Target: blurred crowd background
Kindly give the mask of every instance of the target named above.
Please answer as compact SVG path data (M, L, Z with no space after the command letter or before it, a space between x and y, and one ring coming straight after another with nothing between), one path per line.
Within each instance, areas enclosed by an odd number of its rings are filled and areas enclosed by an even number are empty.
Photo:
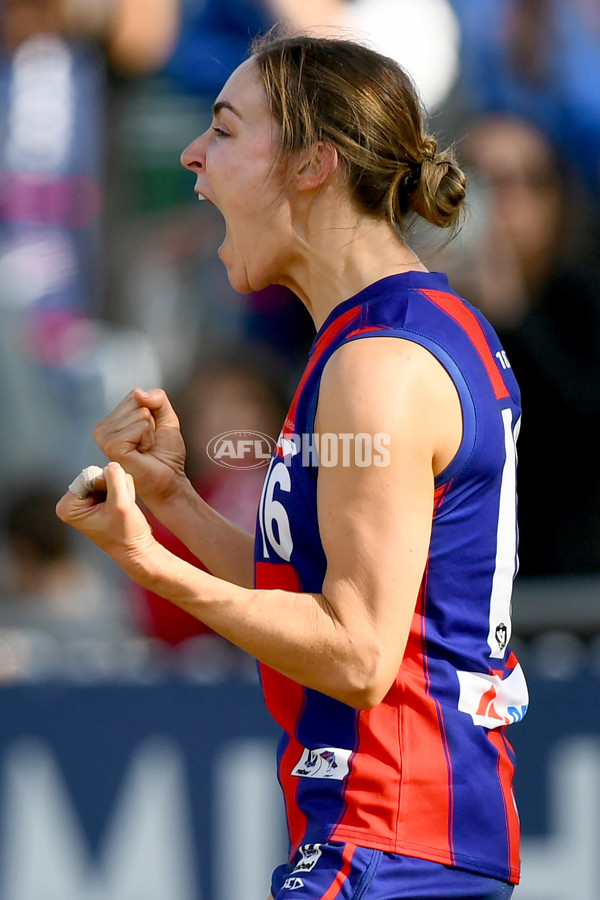
M429 268L447 271L454 289L483 310L497 329L521 385L524 412L519 442L520 566L515 607L516 637L535 665L600 665L600 471L594 449L600 423L600 6L597 0L0 0L0 681L181 672L206 681L251 671L250 661L187 615L126 582L101 554L71 533L54 515L55 502L82 466L104 462L92 439L92 429L134 385L166 388L182 420L190 475L202 495L224 514L252 530L263 470L220 468L205 455L209 439L230 429L259 431L275 437L312 342L312 324L300 301L278 286L244 297L232 291L216 252L224 234L216 209L195 200L192 176L179 165L180 151L209 125L212 101L231 71L245 58L252 37L284 19L295 28L351 33L400 61L414 77L441 143L453 143L470 179L470 212L461 234L442 251L427 229L416 227L412 239ZM187 552L155 523L160 539L182 555Z

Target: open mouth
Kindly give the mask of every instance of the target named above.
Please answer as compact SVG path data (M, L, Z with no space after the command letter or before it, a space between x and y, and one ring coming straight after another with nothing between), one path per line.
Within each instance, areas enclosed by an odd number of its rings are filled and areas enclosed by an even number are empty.
M220 211L214 202L207 197L198 190L195 191L198 201L205 201L216 209L220 212ZM217 251L220 257L222 249L227 237L227 233L226 232L223 241Z
M214 206L216 205L207 197L200 192L199 191L195 191L198 201L205 201L210 204Z

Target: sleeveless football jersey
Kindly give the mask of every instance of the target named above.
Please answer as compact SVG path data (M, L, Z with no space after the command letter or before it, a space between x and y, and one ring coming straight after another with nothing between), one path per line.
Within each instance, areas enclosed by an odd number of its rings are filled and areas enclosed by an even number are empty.
M495 333L480 313L452 292L444 275L413 272L384 278L335 308L319 330L268 470L259 506L255 550L256 587L321 593L327 564L319 534L316 494L319 465L311 444L321 376L329 357L346 341L397 336L423 345L443 365L455 384L462 406L463 438L456 457L436 481L430 550L403 660L395 682L382 702L363 712L297 683L262 665L261 678L267 707L284 731L278 751L279 776L285 799L292 854L299 846L335 840L435 861L516 883L519 876L519 822L512 789L514 756L505 734L506 726L523 718L529 700L522 670L509 646L511 588L517 565L516 482L515 441L519 426L520 400L516 379Z

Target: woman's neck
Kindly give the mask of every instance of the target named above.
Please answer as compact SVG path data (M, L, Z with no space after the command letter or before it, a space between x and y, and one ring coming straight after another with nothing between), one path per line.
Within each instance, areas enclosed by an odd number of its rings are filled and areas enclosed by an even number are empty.
M281 281L298 295L309 311L318 330L332 310L339 304L385 276L410 271L428 271L415 254L387 222L360 215L352 207L341 211L338 203L330 216L321 210L318 216L311 213L307 227L295 227L295 253Z

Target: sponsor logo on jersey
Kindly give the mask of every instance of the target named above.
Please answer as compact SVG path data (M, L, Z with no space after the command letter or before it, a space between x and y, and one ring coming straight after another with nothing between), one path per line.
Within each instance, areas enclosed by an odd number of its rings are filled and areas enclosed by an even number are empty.
M458 709L471 716L475 725L479 725L489 728L498 728L521 720L527 711L528 701L528 690L521 667L519 663L507 676L502 671L489 674L461 671L457 671L460 687Z
M302 879L298 877L288 877L283 884L282 889L286 889L291 891L299 889L304 887L304 883Z
M299 851L302 857L293 870L292 875L301 872L310 872L314 868L322 854L321 845L317 843L318 844L307 844L299 847Z
M338 780L343 780L349 771L349 761L352 751L347 749L337 748L321 748L311 749L305 748L299 761L293 769L291 774L298 777L319 778Z

